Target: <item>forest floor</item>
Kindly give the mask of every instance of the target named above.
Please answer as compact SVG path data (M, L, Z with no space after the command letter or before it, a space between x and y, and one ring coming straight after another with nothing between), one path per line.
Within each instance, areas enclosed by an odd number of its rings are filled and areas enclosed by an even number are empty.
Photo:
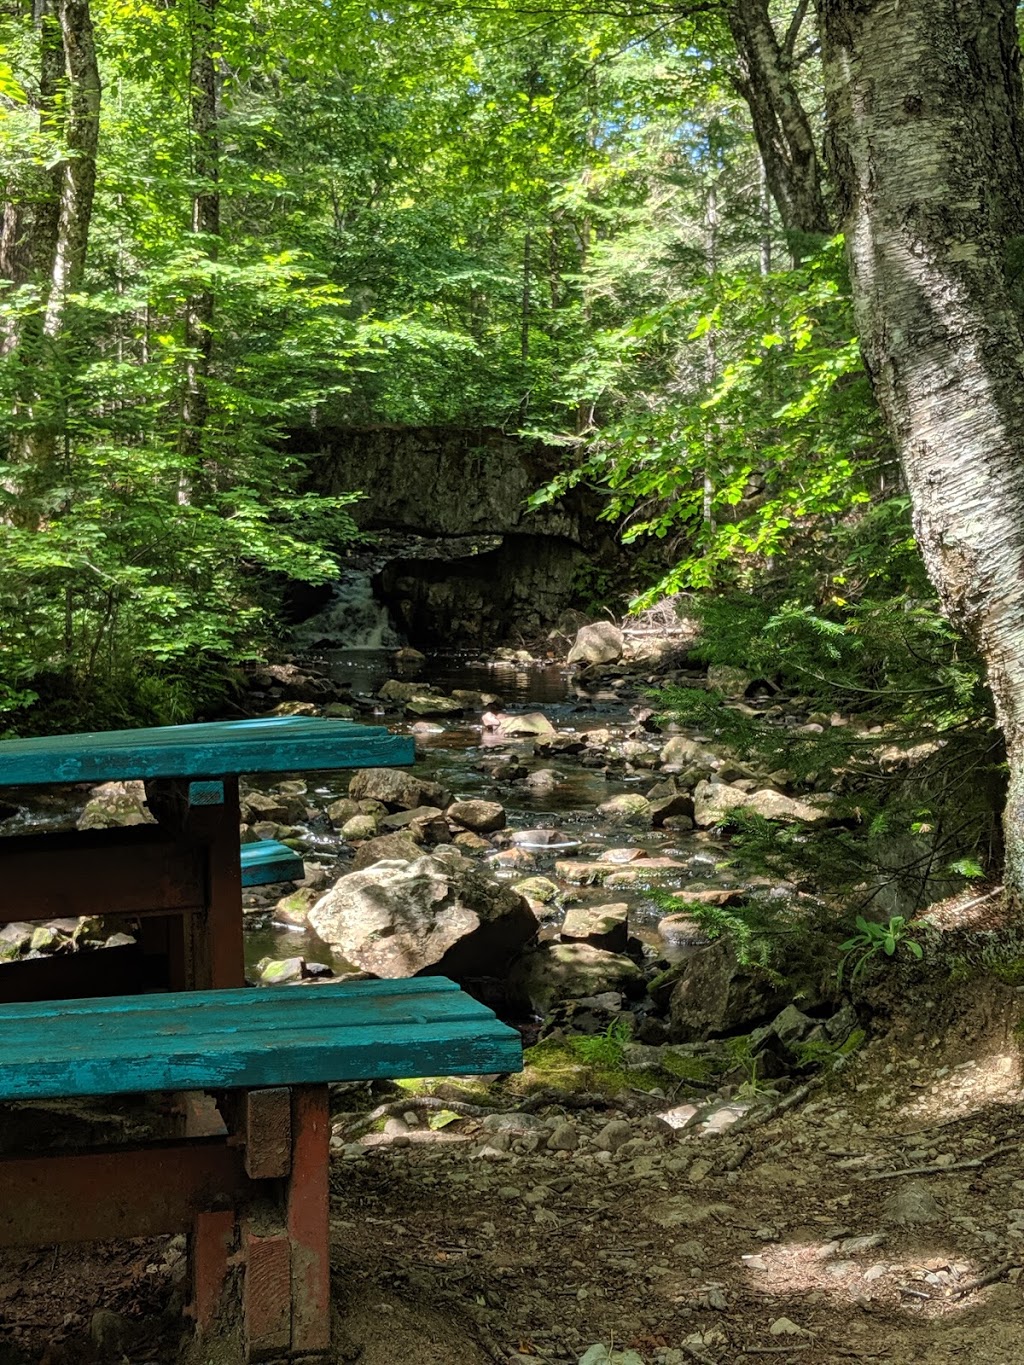
M739 1131L702 1136L673 1134L653 1120L614 1112L527 1115L498 1141L492 1120L367 1135L363 1154L348 1146L336 1162L333 1179L338 1360L366 1365L476 1365L574 1362L603 1342L616 1365L658 1365L765 1360L811 1365L850 1360L1014 1365L1024 1357L1021 1269L1024 1264L1024 1171L1019 1156L1024 1129L1020 1028L1024 999L1013 986L977 977L956 987L919 983L878 1019L872 1040L800 1106ZM81 1365L87 1361L165 1362L176 1358L183 1258L180 1240L9 1255L0 1265L0 1365ZM594 1146L599 1130L616 1118L631 1125L628 1145L611 1154ZM553 1126L568 1123L578 1137L575 1150L553 1150L547 1143Z

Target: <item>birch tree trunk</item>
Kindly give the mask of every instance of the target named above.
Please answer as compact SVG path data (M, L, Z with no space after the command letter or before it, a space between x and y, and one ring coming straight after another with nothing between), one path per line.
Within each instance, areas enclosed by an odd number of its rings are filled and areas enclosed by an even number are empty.
M808 6L808 0L799 0L786 34L779 39L769 14L769 0L732 0L726 13L740 64L733 83L748 106L770 193L776 204L784 228L790 233L813 237L831 232L831 222L822 187L821 166L815 136L794 78L794 49ZM799 242L793 243L795 257L802 254Z
M1024 260L1024 129L1015 0L817 0L823 36L830 160L843 196L843 213L861 343L879 400L897 445L913 501L917 541L946 613L972 640L984 658L1009 761L1009 788L1004 820L1006 886L1018 903L1024 900Z

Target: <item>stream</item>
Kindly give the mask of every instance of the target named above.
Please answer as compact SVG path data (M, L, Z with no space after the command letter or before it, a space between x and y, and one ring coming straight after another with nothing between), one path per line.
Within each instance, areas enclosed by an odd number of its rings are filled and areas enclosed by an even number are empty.
M651 888L729 888L741 880L720 843L704 832L646 828L613 823L596 810L613 796L648 788L659 775L644 762L642 734L629 764L607 753L534 755L532 740L504 739L482 725L482 708L468 709L462 716L415 722L396 718L373 699L388 677L402 677L389 650L337 650L310 661L352 692L361 719L385 724L395 733L414 733L417 747L416 777L441 783L458 799L479 798L502 803L508 826L492 839L496 851L482 855L497 877L515 883L537 875L556 882L560 892L541 937L553 937L568 905L628 904L631 935L642 943L645 956L670 960L690 950L662 939L657 927L666 912L651 896ZM564 665L512 660L487 661L454 655L434 655L416 672L415 681L448 694L458 689L499 695L503 714L542 711L561 734L607 731L609 745L616 746L639 730L631 709L644 701L633 677L585 691L571 681ZM270 887L247 893L247 959L251 968L263 959L302 956L308 962L332 963L329 950L310 933L275 922L272 907L282 888ZM325 817L299 827L303 855L326 866L332 879L346 870L340 837ZM553 769L559 777L549 789L535 790L525 780L502 781L479 769L480 760L499 752L517 755L530 773ZM564 874L575 864L591 861L612 849L623 850L620 880L635 879L635 885L585 885ZM322 810L347 792L349 773L311 775L307 787L311 805ZM627 850L642 850L652 857L672 859L679 866L652 870L648 878L629 864ZM546 844L523 836L534 830L556 831L557 844ZM273 780L252 784L272 791Z

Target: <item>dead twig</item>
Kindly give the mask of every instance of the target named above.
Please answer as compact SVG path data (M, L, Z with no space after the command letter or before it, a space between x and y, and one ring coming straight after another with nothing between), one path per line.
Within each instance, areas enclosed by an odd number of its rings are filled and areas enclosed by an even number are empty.
M957 1289L952 1296L954 1300L959 1300L981 1289L996 1283L1007 1277L1010 1272L1021 1267L1021 1261L1008 1261L1000 1264L989 1271L969 1281Z
M870 1181L883 1180L915 1175L939 1175L962 1170L977 1169L1000 1155L1020 1151L1020 1142L1003 1143L978 1157L944 1165L925 1165L889 1171L875 1172L862 1176L861 1180Z

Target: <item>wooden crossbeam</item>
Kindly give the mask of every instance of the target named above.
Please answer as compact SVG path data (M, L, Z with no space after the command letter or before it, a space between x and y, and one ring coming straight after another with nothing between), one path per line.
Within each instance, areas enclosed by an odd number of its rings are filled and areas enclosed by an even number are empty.
M198 1211L235 1208L248 1187L241 1148L229 1145L226 1139L212 1138L117 1149L99 1152L0 1159L0 1247L129 1238L186 1232L192 1229Z

